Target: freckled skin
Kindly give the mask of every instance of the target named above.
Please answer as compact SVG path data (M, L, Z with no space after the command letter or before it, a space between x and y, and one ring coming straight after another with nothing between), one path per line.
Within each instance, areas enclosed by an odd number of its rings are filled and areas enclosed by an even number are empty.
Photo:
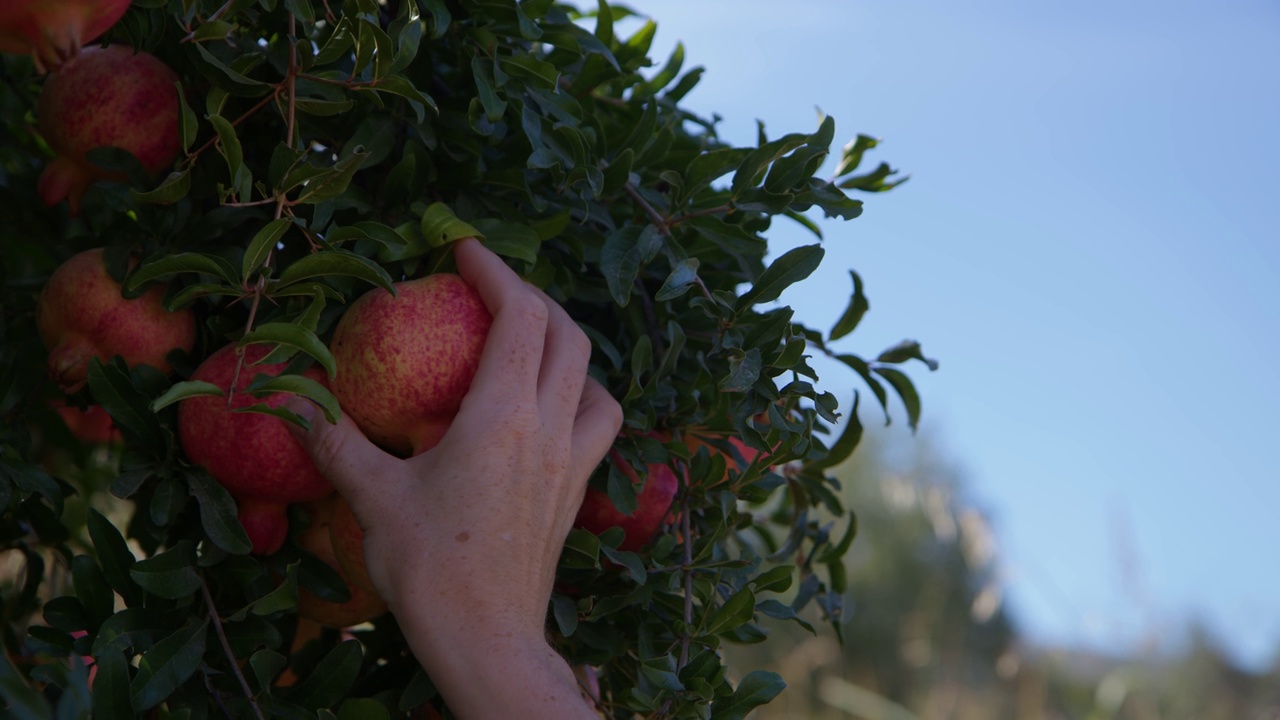
M226 397L205 396L182 400L179 409L179 434L183 449L190 461L201 465L237 499L241 520L250 536L256 554L270 554L278 549L287 531L286 507L287 503L317 500L331 494L332 488L285 426L285 420L260 413L235 413L228 409ZM257 374L277 375L286 364L250 365L266 355L269 349L261 344L245 348L245 364L241 370L232 404L235 409L261 402L275 408L288 398L279 393L258 399L243 391ZM225 390L230 388L236 364L236 347L230 344L213 353L192 375L192 379L209 382ZM326 381L322 371L313 367L304 374L320 383Z
M380 289L369 292L353 303L336 328L331 346L339 371L332 388L343 408L372 440L400 454L417 455L438 443L461 404L475 374L492 319L478 294L457 275L439 274L396 284L396 297Z
M172 370L164 358L173 348L188 351L193 347L196 333L194 316L190 309L170 312L163 307L164 287L155 285L139 298L127 300L121 296L121 287L105 272L102 249L92 249L75 255L54 271L42 291L37 306L37 325L39 334L49 352L48 369L50 376L69 394L84 385L90 358L95 357L105 361L118 354L130 365L148 364L166 374Z
M621 527L624 532L624 539L617 549L625 551L638 551L647 544L662 525L678 489L678 481L673 471L667 465L648 465L648 475L643 488L637 496L637 508L634 515L625 515L614 506L607 493L588 486L585 497L574 522L574 527L585 529L598 535L613 527ZM613 461L633 483L639 481L634 471L615 451L610 452Z
M38 182L39 194L49 207L67 198L73 215L78 213L81 196L91 183L112 177L89 162L85 154L97 147L117 147L133 153L152 176L169 167L181 150L179 131L179 105L175 85L179 77L158 59L123 45L86 48L47 80L38 101L37 112L41 133L59 156L45 168Z

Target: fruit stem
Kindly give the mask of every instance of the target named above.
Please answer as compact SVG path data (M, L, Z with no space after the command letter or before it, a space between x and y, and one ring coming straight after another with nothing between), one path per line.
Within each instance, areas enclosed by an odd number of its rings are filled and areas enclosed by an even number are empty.
M221 621L206 582L202 578L201 588L210 619L213 623L221 644L230 666L236 677L251 707L257 720L264 720L263 714L243 674L230 646Z

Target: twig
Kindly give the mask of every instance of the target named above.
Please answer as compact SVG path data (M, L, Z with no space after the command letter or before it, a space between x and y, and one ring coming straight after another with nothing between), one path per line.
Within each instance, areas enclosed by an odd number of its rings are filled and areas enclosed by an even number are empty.
M238 126L239 124L265 106L277 97L283 88L283 84L275 86L274 91L268 95L240 116L231 122L232 127ZM200 155L214 145L220 139L216 134L194 151L189 152L183 166L192 164Z
M665 234L670 235L667 219L660 213L646 200L632 182L628 181L624 185L625 190L644 211L651 221L659 230Z
M202 582L201 587L207 609L231 668L237 678L244 693L254 712L255 716L258 720L264 720L263 714L241 670L231 649L220 618L206 583Z
M689 632L693 622L693 573L691 569L686 569L683 576L684 594L684 618L685 629L681 637L681 651L677 670L684 668L688 663L691 638ZM684 542L684 559L686 568L691 567L693 562L692 551L692 537L687 492L682 500L681 513L681 526Z

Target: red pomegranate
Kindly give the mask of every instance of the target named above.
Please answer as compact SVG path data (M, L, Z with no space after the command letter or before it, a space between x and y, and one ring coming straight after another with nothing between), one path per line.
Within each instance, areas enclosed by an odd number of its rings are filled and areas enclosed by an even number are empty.
M78 53L83 45L101 36L121 18L130 6L131 0L1 0L0 5L0 52L33 55L37 69L42 72L54 70Z
M179 77L159 59L120 44L105 47L88 47L47 79L38 101L37 110L40 131L57 154L39 177L38 192L49 207L67 198L72 216L79 212L82 195L93 181L122 178L88 162L87 152L100 147L120 148L133 154L153 176L171 165L180 152L179 119L180 108L175 85Z
M267 355L268 347L253 344L244 350L244 359L229 407L226 397L204 396L182 400L178 416L180 441L189 461L202 465L237 501L239 518L249 536L255 554L270 554L278 550L288 534L286 507L289 503L315 501L327 497L333 489L288 430L284 420L267 414L236 412L232 410L260 403L276 408L289 396L277 393L258 399L245 390L257 374L278 375L287 364L252 365ZM238 361L236 347L233 343L216 351L197 368L191 379L212 383L225 391L231 388ZM311 368L304 375L320 382L325 380L322 370Z

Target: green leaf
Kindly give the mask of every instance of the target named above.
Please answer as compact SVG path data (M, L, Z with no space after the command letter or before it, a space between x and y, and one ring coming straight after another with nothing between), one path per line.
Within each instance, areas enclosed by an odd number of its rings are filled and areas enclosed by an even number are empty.
M35 493L41 495L50 505L57 514L61 515L64 502L63 493L57 482L41 466L13 458L13 460L0 460L0 476L7 476L22 493Z
M648 661L640 665L640 673L651 683L660 689L672 692L679 692L686 689L674 672L662 666L655 666L655 663L661 663L665 661L661 659L656 661Z
M249 664L258 683L259 688L266 688L270 686L275 677L279 675L288 665L288 658L270 649L262 649L253 653L249 659Z
M606 238L600 253L600 269L604 276L611 295L617 304L624 307L627 305L644 257L648 236L655 234L657 229L650 225L643 227L628 225L612 233Z
M111 647L95 653L96 673L92 696L93 718L123 718L134 717L135 713L130 694L129 666L122 649Z
M730 631L751 620L754 614L755 602L754 593L748 588L742 588L725 602L711 617L706 626L705 632L709 635L715 635Z
M146 283L182 273L197 273L213 275L222 279L229 285L238 287L240 280L235 269L227 261L213 256L194 253L179 253L177 254L160 256L143 264L129 276L124 285L126 291L133 294Z
M577 528L572 528L567 536L562 554L561 565L566 568L587 569L594 569L599 567L598 559L601 547L600 539L591 532Z
M275 589L252 603L249 609L256 615L268 615L278 612L295 608L298 600L298 583L297 576L300 563L295 562L286 567L286 579Z
M123 432L135 438L152 452L160 453L167 444L157 417L151 412L149 399L135 387L131 378L116 362L104 364L96 357L89 362L88 384L96 402L103 406Z
M11 662L7 653L0 653L0 700L7 711L16 720L51 720L52 712L47 702L40 693L28 684Z
M863 429L858 416L858 409L860 397L856 390L852 410L845 415L843 429L835 444L831 446L826 457L814 462L806 463L806 468L821 470L836 466L850 457L860 442L863 433Z
M200 588L202 582L194 567L194 548L189 540L180 540L171 549L135 563L129 571L129 575L137 584L150 593L158 597L168 599L178 599L190 595Z
M751 581L755 585L757 593L767 591L781 593L789 589L797 569L790 565L780 565L761 574Z
M313 672L286 695L286 699L313 711L322 708L331 707L344 697L358 675L362 662L362 651L360 643L355 640L348 640L337 645L322 659Z
M636 553L617 550L606 545L602 545L601 550L609 560L623 567L636 585L644 585L647 579L647 572L643 562Z
M231 122L219 115L214 114L208 117L218 136L218 143L217 148L226 161L230 178L234 184L236 176L244 169L242 145ZM241 198L242 202L249 198Z
M505 222L494 219L485 219L474 222L474 228L483 239L483 245L496 254L521 260L532 265L537 263L541 241L536 231L527 224Z
M894 363L902 363L915 358L926 364L931 371L936 371L939 366L937 361L924 356L919 342L912 340L904 340L896 345L882 352L877 358L877 362Z
M149 191L140 191L130 188L130 195L134 201L141 204L150 203L165 205L174 203L187 196L191 185L191 170L189 166L181 170L170 173L160 185Z
M180 629L157 643L140 658L137 674L129 687L134 708L138 712L144 711L162 702L190 678L200 666L204 655L208 620Z
M730 373L719 382L720 389L725 392L745 392L751 388L759 378L763 363L759 347L753 347L740 357L734 358L730 363Z
M251 549L251 544L246 532L238 519L236 503L228 491L218 483L203 468L187 474L189 494L196 499L200 508L201 524L210 540L220 548L234 555L247 554Z
M305 353L318 361L326 371L330 380L337 375L336 361L327 347L312 331L298 325L282 322L274 322L262 325L245 335L239 342L240 346L255 344L273 344L285 346Z
M175 81L174 84L180 107L180 141L184 150L189 150L198 135L198 118L187 102L184 89L181 81Z
M836 359L847 365L860 375L876 396L885 414L885 424L889 425L890 421L887 392L881 383L871 372L870 365L859 356L848 354L836 355Z
M91 556L79 555L72 559L71 568L76 597L80 600L88 616L92 626L96 627L114 613L114 594L104 573Z
M240 70L233 69L218 59L200 43L185 43L188 54L202 74L220 88L233 95L245 97L260 97L272 91L270 84L251 79Z
M664 302L683 295L696 281L700 261L696 258L689 258L675 264L674 268L662 286L656 294L654 299L660 302Z
M830 340L835 340L850 334L857 326L862 318L869 309L869 303L863 292L863 287L861 278L854 270L849 271L853 284L853 293L846 309L829 333Z
M136 560L119 530L101 513L95 508L90 508L86 515L86 526L107 582L114 591L120 594L128 606L138 605L142 599L139 589L130 576L129 572Z
M878 140L867 135L859 134L856 139L846 144L842 149L841 160L833 176L839 177L852 172L859 166L866 151L875 148L878 144Z
M421 228L422 235L431 247L442 247L458 240L469 237L485 239L478 229L458 218L447 204L440 202L431 204L422 215Z
M291 218L279 218L270 222L259 231L255 235L250 242L242 260L241 279L247 284L253 274L265 264L279 242L292 223Z
M831 563L840 561L848 551L857 534L858 528L858 522L856 514L851 510L849 513L849 523L846 529L845 533L837 543L829 548L818 558L818 562L825 563Z
M561 634L566 637L571 637L578 627L578 616L576 604L572 599L564 595L557 593L552 596L553 617Z
M394 283L388 272L375 262L363 256L343 250L317 251L292 263L280 273L279 280L281 286L287 286L301 281L328 276L343 276L354 277L365 281L394 293Z
M493 82L492 62L478 55L471 60L472 75L476 85L478 97L485 112L486 118L491 122L498 122L506 112L507 102L498 97Z
M337 400L324 385L306 376L293 374L271 377L263 376L260 383L257 379L247 388L256 398L276 393L285 393L302 396L319 405L328 421L335 424L341 419L341 410Z
M776 259L760 276L750 290L739 299L737 306L740 311L756 304L770 302L777 299L787 287L809 276L817 267L823 258L825 251L821 246L815 244L792 249Z
M406 77L399 75L392 75L382 79L375 84L364 86L360 86L356 89L368 92L380 92L389 93L406 99L417 117L419 123L423 122L425 115L425 110L429 108L434 114L439 114L439 109L434 99L429 95L421 91Z
M898 394L902 400L907 412L909 425L914 432L917 428L921 410L921 401L910 378L900 371L894 369L882 367L874 367L871 371L885 378Z
M225 396L225 391L216 385L203 381L188 380L178 382L171 386L169 390L153 401L150 405L152 412L158 412L162 409L179 401L194 397L209 396Z
M305 203L314 204L337 198L345 192L352 178L368 156L368 152L358 145L346 156L339 159L327 172L308 181L294 203Z
M731 696L719 699L712 704L711 720L742 720L751 710L772 700L787 686L780 676L772 672L756 670L746 675L738 685Z
M368 698L351 698L342 703L337 716L338 720L387 720L391 717L388 709L381 702Z
M289 13L309 26L317 21L314 8L309 0L284 0L284 4Z

